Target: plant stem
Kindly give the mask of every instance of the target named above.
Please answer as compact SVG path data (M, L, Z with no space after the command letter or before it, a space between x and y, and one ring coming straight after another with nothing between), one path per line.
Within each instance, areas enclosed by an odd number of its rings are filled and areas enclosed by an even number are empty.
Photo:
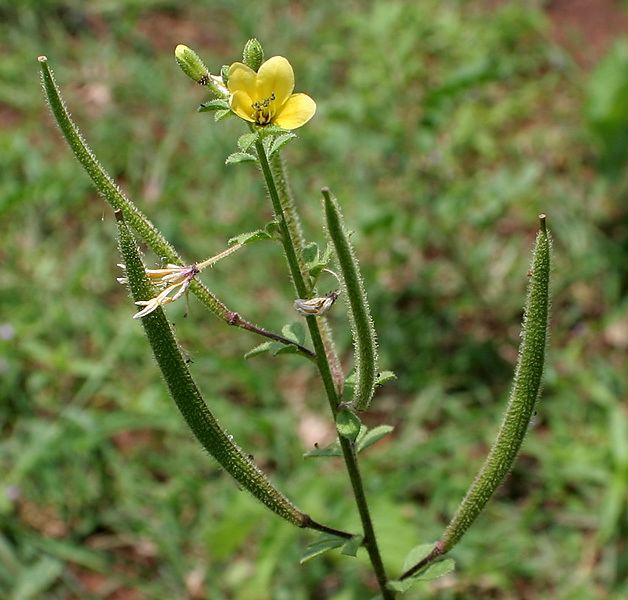
M387 577L377 542L358 464L354 446L348 439L339 436L344 459L350 479L364 534L364 542L384 600L394 600L394 593L387 589ZM301 270L295 248L279 197L272 172L262 143L258 140L255 144L260 164L270 197L281 228L283 245L294 286L299 297L307 297L308 290L304 275ZM334 419L338 411L339 398L337 393L316 316L307 316L306 320L316 355L317 363Z
M303 259L303 252L305 245L305 240L300 218L297 210L284 161L279 152L275 152L269 159L269 164L282 209L294 248L301 273L308 289L307 298L318 295L310 277ZM330 326L325 316L318 318L318 327L323 343L337 393L341 395L344 383L344 375L335 349Z

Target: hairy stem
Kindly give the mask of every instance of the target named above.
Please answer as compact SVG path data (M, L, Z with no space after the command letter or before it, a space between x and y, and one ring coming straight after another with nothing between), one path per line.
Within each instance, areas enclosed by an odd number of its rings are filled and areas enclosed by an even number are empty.
M387 577L377 542L353 444L343 436L339 436L344 459L349 476L364 532L364 542L384 600L394 600L394 593L387 589ZM290 272L298 297L307 297L308 289L299 265L297 253L278 193L273 174L262 143L258 140L255 145L266 185L282 232L282 241ZM317 357L317 364L334 418L338 411L339 400L316 316L307 316L306 320Z
M307 271L303 257L305 242L301 220L297 210L284 161L279 152L275 152L270 158L269 162L274 180L277 193L291 238L294 246L300 270L308 291L308 297L318 295ZM344 376L335 347L330 326L326 317L320 317L318 321L320 334L337 392L341 394L344 383Z

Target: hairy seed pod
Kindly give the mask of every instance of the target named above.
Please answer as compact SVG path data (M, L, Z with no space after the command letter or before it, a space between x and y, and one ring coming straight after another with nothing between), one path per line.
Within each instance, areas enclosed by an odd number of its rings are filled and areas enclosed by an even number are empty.
M167 384L170 394L187 423L199 442L234 479L271 510L288 521L300 527L309 526L310 518L300 511L282 494L272 484L269 480L223 430L207 406L189 371L185 359L180 350L171 327L162 309L158 308L142 319L142 323L157 362ZM126 277L133 300L137 302L153 296L154 291L146 274L134 237L124 221L121 211L116 211L119 236L119 247L124 260Z
M546 228L545 215L540 215L540 229L537 235L533 256L522 331L522 337L513 384L501 427L484 463L440 540L441 553L447 552L459 541L511 469L529 426L540 391L545 361L549 316L549 290L551 241Z
M374 394L377 371L377 338L358 261L346 231L342 214L337 201L326 187L322 192L328 234L334 246L341 273L341 283L345 290L344 298L347 303L349 319L354 341L356 378L353 399L353 405L358 411L367 409Z
M101 165L84 139L77 125L73 122L63 100L45 56L38 57L41 69L42 84L52 113L63 135L75 156L92 180L99 192L114 210L119 209L123 212L125 219L156 254L171 263L184 264L183 260L155 226L131 200L125 196ZM199 281L193 281L189 289L215 314L223 320L227 320L228 308Z

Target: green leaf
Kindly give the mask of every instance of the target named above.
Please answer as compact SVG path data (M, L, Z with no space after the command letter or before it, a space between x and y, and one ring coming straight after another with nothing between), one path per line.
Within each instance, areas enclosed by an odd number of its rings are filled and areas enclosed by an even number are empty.
M408 570L418 563L430 554L430 552L435 548L435 543L424 543L426 544L421 544L414 547L409 551L404 560L402 571L404 572Z
M297 137L295 133L290 132L275 136L273 143L270 145L269 157L279 150L289 142Z
M360 452L371 446L394 430L393 426L384 424L377 426L372 429L367 431L364 435L358 437L357 444L357 452Z
M355 557L364 539L363 535L358 534L353 536L348 540L345 543L342 547L341 552L342 554Z
M342 456L342 451L337 441L329 446L322 448L316 446L311 450L303 454L303 458L324 457L338 457Z
M388 383L397 379L396 374L392 371L382 371L377 375L375 384L378 386L382 386Z
M233 114L231 110L229 109L225 109L227 110L217 110L214 114L215 121L218 122L228 117Z
M252 162L258 160L254 155L244 152L236 152L229 155L226 160L224 164L232 164L244 162Z
M299 354L300 352L299 348L294 345L288 345L280 344L281 347L271 353L275 356L286 354Z
M455 562L452 558L448 558L430 564L411 577L401 580L390 581L387 585L387 588L393 591L402 592L406 591L420 582L433 580L441 577L451 572L455 569ZM434 548L433 544L428 547ZM419 561L415 561L414 564Z
M247 133L240 136L237 142L238 146L242 151L246 151L252 145L253 145L258 138L258 133Z
M360 431L362 424L358 416L347 409L340 410L336 416L336 426L339 434L352 441L355 441Z
M265 225L265 230L271 238L276 240L281 241L282 237L281 231L281 227L278 221L274 220Z
M267 341L255 347L246 353L244 356L245 359L248 359L263 353L272 351L276 349L276 346L280 346L279 342Z
M282 327L282 335L286 338L298 344L303 345L305 338L305 330L303 324L300 322L293 322Z
M229 104L226 100L222 99L214 99L205 102L201 104L197 110L200 112L207 112L214 111L225 110L229 111Z
M330 550L341 547L345 544L346 539L334 536L325 536L320 538L316 541L308 545L301 557L300 564L302 564Z
M269 125L258 129L258 132L261 138L266 139L270 138L271 142L274 137L287 133L291 133L290 131L282 128L275 125Z
M257 230L251 232L243 233L239 235L233 237L228 240L228 245L231 246L235 244L240 244L244 245L252 243L259 241L271 239L271 236L264 230Z
M451 572L455 569L455 561L451 557L443 560L435 562L429 565L415 576L410 579L414 580L427 581L439 578Z
M318 246L316 242L310 242L303 247L302 256L305 262L308 263L318 259L319 255L319 251Z

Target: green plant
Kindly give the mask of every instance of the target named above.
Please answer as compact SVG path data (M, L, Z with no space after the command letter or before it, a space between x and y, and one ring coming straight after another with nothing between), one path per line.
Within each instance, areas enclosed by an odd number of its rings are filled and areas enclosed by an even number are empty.
M180 45L174 53L184 73L211 92L213 97L198 110L213 113L217 122L235 114L248 123L249 131L238 138L238 150L227 157L227 164L258 163L276 216L262 229L232 237L229 248L205 262L186 264L157 228L114 184L84 141L64 105L46 57L39 57L44 88L53 114L74 153L117 215L120 248L126 272L120 281L129 285L134 302L143 307L134 317L141 318L152 349L174 401L199 441L233 478L272 511L298 527L320 531L325 535L306 549L303 561L340 546L344 554L355 556L361 546L367 550L382 598L391 598L420 581L438 577L453 569L453 560L443 558L463 536L514 463L538 398L544 365L549 309L550 241L543 214L533 256L520 353L511 394L502 426L483 466L437 544L421 544L409 553L401 577L392 580L386 572L375 532L358 461L359 452L391 431L386 425L367 430L357 413L368 408L376 388L395 377L378 369L376 336L364 282L338 202L327 188L322 189L325 224L330 243L323 253L315 243L306 241L301 224L299 205L292 195L280 149L297 136L292 131L314 116L315 103L305 94L293 94L292 68L279 56L264 62L260 44L252 40L246 45L242 62L221 69L221 76L212 75L194 52ZM308 456L343 456L362 525L362 532L353 534L321 523L296 508L220 427L193 380L162 307L184 295L189 289L208 309L225 322L268 339L248 353L296 354L317 365L338 434L337 443ZM302 323L289 324L278 334L255 325L230 309L197 279L203 268L252 244L280 242L296 292L295 309L304 317L314 350L307 348ZM346 377L335 352L332 333L325 316L340 295L346 302L355 348L355 373ZM144 266L132 231L168 264L153 270ZM342 289L321 295L317 288L318 278L326 270L338 277ZM328 266L334 258L338 265L338 276Z

